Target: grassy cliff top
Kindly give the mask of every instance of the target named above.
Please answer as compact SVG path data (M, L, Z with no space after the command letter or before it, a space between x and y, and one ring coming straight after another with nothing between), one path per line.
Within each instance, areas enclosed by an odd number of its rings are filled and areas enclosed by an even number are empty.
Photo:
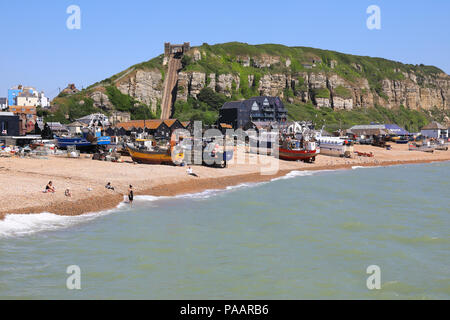
M407 64L387 59L347 54L334 51L305 47L292 47L276 44L251 45L246 43L234 42L211 45L205 43L200 46L194 47L184 60L184 70L219 74L232 73L236 74L247 73L263 74L280 72L294 74L300 72L321 72L334 73L351 82L355 81L361 78L366 78L373 88L383 79L404 80L404 73L413 73L418 77L419 85L421 79L427 76L436 77L444 72L439 68L432 66ZM95 84L89 88L100 85L110 85L128 73L137 70L158 70L164 73L163 54L148 61L137 64L124 71ZM280 62L273 63L268 67L255 67L254 60L263 60L270 57L275 58ZM202 55L202 59L194 62L193 55L194 50L199 50ZM250 58L250 66L244 67L241 60ZM289 60L291 64L285 64Z

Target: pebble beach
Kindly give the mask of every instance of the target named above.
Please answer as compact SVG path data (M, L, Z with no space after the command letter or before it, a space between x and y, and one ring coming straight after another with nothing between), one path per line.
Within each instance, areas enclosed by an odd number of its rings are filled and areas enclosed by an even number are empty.
M373 158L354 156L348 159L319 155L314 164L278 160L272 157L260 156L260 163L255 159L256 155L246 153L241 149L237 150L236 157L245 157L246 163L240 164L232 163L225 169L192 166L198 178L186 175L186 168L169 166L134 164L130 158L124 157L121 163L94 161L87 155L83 155L78 159L51 157L44 159L6 158L0 159L0 220L9 214L27 214L48 212L59 215L78 215L112 209L124 201L129 185L133 185L136 195L169 196L199 192L208 189L220 189L247 182L258 182L267 181L287 174L292 171L308 171L351 169L356 166L386 166L413 163L426 163L444 161L450 161L450 151L437 151L430 153L409 151L407 145L394 145L391 150L361 145L355 146L355 151L374 154ZM261 174L270 162L273 168L275 161L279 161L277 165L278 170L270 174ZM52 194L43 192L49 180L56 188L56 193ZM108 190L104 187L110 181L116 190ZM69 187L73 197L65 197L64 192Z

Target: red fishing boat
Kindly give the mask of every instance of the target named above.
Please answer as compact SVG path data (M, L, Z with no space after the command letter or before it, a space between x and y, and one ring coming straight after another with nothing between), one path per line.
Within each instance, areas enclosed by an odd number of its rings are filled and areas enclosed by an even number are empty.
M315 161L316 156L320 154L320 150L317 145L316 141L308 141L288 138L283 141L280 145L279 152L279 158L283 160L292 161L302 161L311 163Z

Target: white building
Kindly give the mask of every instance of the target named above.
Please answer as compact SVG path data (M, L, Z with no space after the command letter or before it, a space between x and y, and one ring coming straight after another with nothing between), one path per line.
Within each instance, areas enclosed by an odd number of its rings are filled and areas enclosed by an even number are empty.
M41 106L43 108L50 108L50 99L47 97L45 95L43 91L39 92L41 93L38 93L39 102L39 106Z
M39 97L33 93L30 93L29 91L25 91L21 93L16 97L16 106L32 106L36 107L39 106Z
M449 133L448 128L435 121L433 121L428 125L423 128L422 127L421 134L424 136L430 138L437 138L448 139L449 137Z
M39 92L33 87L27 87L17 86L17 90L21 90L21 92L16 93L16 95L12 98L15 106L33 106L37 107L39 106L43 108L50 108L50 98L46 97L43 91ZM12 90L15 88L11 89Z

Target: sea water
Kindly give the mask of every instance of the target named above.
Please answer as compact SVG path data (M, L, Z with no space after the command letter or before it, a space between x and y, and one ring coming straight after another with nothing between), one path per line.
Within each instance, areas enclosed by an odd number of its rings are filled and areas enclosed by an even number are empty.
M6 299L314 299L450 299L450 201L448 195L450 176L450 162L434 164L411 165L322 172L294 172L285 177L267 183L245 184L220 191L210 190L197 194L174 197L138 197L132 207L124 203L115 210L78 217L61 217L46 213L39 215L10 215L0 222L0 299ZM71 274L66 273L68 266L79 266L81 274L81 290L69 290L66 283ZM381 290L369 290L367 267L375 265L380 268Z

